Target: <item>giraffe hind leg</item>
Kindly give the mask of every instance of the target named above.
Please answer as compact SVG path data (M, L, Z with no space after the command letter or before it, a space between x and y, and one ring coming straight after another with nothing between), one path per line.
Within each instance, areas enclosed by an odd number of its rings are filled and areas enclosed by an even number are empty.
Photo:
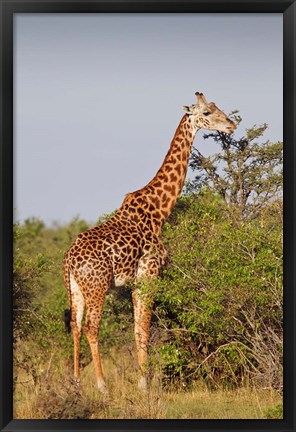
M70 273L70 283L71 297L70 324L72 331L73 338L74 344L74 378L77 384L79 383L80 375L80 368L79 364L80 354L80 344L82 325L82 321L84 312L84 308L85 304L83 295L81 290L72 273Z
M90 298L87 298L86 305L86 317L85 321L84 332L88 341L91 350L96 377L98 390L104 395L108 395L108 390L104 379L99 348L99 329L102 313L102 311L106 293L109 287L109 282L105 285L101 283L96 285L95 293L100 293L99 297L94 299Z

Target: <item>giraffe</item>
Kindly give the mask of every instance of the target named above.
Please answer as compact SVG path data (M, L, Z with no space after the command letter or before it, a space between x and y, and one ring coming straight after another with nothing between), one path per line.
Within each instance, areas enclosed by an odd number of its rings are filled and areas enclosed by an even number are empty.
M134 316L134 332L140 377L138 385L142 389L147 389L147 374L148 348L153 302L153 295L149 295L149 289L142 289L144 285L149 288L158 276L166 258L166 251L160 236L163 224L171 212L182 190L187 170L191 148L196 132L202 128L231 134L237 126L212 102L208 104L203 93L196 92L197 104L182 107L185 111L176 131L167 154L159 170L149 183L141 189L126 195L119 209L109 220L80 234L66 253L64 260L64 278L71 308L65 311L65 322L69 332L72 330L74 345L74 378L76 383L80 383L79 353L82 330L82 320L86 309L85 321L83 330L91 350L98 388L103 394L108 393L103 374L99 349L99 328L105 297L111 285L118 287L125 285L131 285Z

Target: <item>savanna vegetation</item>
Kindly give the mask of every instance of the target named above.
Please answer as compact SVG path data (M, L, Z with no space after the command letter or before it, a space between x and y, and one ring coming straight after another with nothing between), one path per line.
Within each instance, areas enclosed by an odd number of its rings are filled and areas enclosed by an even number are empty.
M217 145L217 154L205 158L197 149L193 150L190 165L195 177L188 183L173 212L163 229L163 238L169 253L163 273L155 288L155 305L151 339L149 372L151 376L151 389L143 395L138 392L136 383L138 376L134 350L131 288L112 289L107 297L100 332L101 355L110 394L106 399L97 392L88 344L83 336L81 359L82 370L81 387L78 391L72 380L72 338L64 329L63 314L68 302L62 278L62 262L64 253L78 234L90 225L77 217L66 225L47 226L40 220L32 218L14 225L14 281L13 290L14 312L14 418L269 418L282 418L282 377L283 371L282 348L283 339L282 313L282 142L263 141L267 124L246 130L245 136L239 139L217 132L205 135L205 139L213 139ZM238 124L241 117L235 112L231 114ZM108 215L100 217L101 224Z

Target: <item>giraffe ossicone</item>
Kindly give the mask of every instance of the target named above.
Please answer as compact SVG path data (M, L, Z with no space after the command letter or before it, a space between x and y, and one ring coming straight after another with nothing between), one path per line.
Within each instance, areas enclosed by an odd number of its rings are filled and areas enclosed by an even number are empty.
M159 170L149 183L141 189L126 195L120 208L109 220L78 235L76 239L65 255L64 262L64 277L71 309L65 311L65 319L72 332L74 343L74 378L78 384L80 377L79 357L83 314L86 309L86 316L83 330L87 338L91 350L98 388L103 394L107 394L107 387L104 380L99 349L99 328L105 296L112 284L119 286L132 283L133 287L134 330L138 363L141 375L138 384L139 388L147 389L148 346L149 342L153 300L146 290L141 290L141 284L143 280L152 287L154 279L158 277L166 257L166 251L161 239L161 230L165 221L173 209L184 184L191 149L196 132L200 129L216 130L230 134L236 129L236 125L212 102L208 104L203 94L197 92L197 104L183 107L185 113L178 126L167 154Z

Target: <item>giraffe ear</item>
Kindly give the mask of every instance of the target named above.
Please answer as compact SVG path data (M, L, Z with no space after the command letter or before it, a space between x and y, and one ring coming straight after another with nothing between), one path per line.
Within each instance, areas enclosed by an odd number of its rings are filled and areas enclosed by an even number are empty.
M182 106L181 108L188 114L192 114L192 110L191 107L187 106Z

